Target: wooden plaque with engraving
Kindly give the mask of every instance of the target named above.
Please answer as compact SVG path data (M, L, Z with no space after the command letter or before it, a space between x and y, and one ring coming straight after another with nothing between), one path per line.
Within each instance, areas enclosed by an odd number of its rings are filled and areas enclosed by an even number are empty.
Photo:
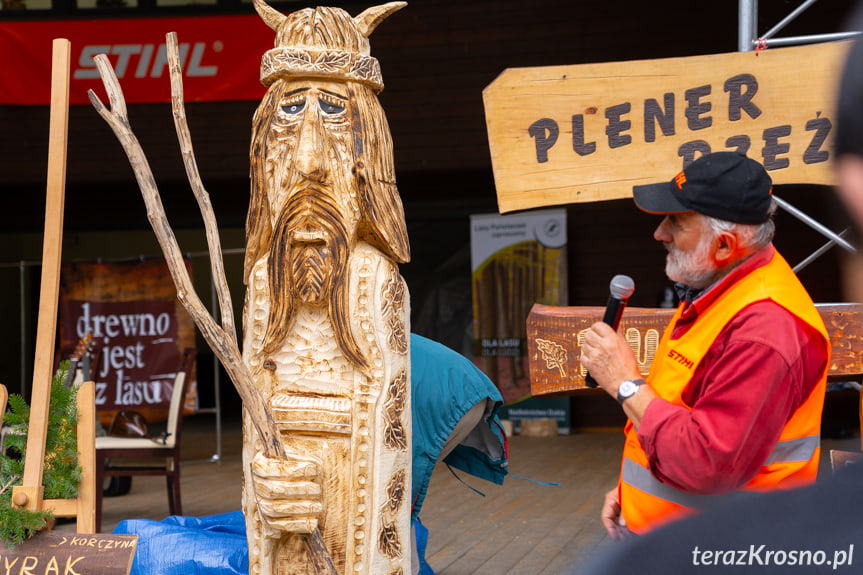
M586 370L580 363L580 347L584 332L594 323L602 320L604 307L558 307L535 304L528 315L527 330L531 388L532 394L538 396L565 395L587 388L585 381ZM830 337L832 349L829 377L834 380L863 373L863 304L817 304L817 308L821 314ZM641 373L647 375L661 337L675 310L654 308L627 308L619 326L634 351Z

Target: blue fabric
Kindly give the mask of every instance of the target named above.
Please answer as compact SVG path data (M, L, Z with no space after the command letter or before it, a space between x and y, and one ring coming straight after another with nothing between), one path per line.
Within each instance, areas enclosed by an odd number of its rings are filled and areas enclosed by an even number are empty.
M435 575L432 569L425 559L425 555L428 539L428 529L420 522L419 518L412 519L412 526L415 533L417 554L419 562L419 568L418 575Z
M507 473L506 441L496 413L502 404L502 396L485 374L466 358L436 342L411 333L411 368L413 439L412 523L416 533L420 575L435 575L425 559L428 530L419 522L418 515L427 491L433 468L447 439L463 416L477 403L491 400L494 405L491 415L480 423L475 430L483 435L484 440L457 446L445 460L447 464L469 474L500 484ZM244 519L241 511L197 518L173 516L161 522L141 519L122 521L113 533L139 535L139 542L130 575L246 575L248 571L248 552Z
M130 575L248 575L248 552L245 521L241 511L201 517L172 516L160 522L142 519L121 521L113 532L117 534L128 534L139 535L138 543Z
M114 534L131 534L140 536L130 575L248 575L248 552L245 521L241 511L228 513L196 518L177 516L170 517L161 522L141 519L122 521L114 530ZM434 575L433 571L424 558L428 539L428 531L417 518L413 523L420 567L419 575Z
M506 444L496 412L502 404L500 392L487 376L468 359L443 345L418 335L411 333L411 362L413 447L412 462L412 517L417 517L422 506L434 466L447 439L466 412L479 402L491 399L495 404L492 416L480 423L497 439L501 456L496 458L478 448L459 444L445 459L446 463L464 472L501 485L506 474Z

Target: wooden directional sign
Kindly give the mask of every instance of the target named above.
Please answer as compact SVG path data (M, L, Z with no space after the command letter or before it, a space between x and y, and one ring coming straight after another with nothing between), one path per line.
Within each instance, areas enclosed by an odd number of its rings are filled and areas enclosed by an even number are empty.
M799 47L694 57L505 70L483 93L489 139L500 212L555 205L630 197L633 185L669 181L685 165L706 152L728 150L740 151L764 163L775 183L833 184L830 155L836 84L850 41Z
M4 573L27 574L106 575L129 575L138 539L137 535L113 535L64 533L44 531L9 550L0 543L0 566L5 569Z

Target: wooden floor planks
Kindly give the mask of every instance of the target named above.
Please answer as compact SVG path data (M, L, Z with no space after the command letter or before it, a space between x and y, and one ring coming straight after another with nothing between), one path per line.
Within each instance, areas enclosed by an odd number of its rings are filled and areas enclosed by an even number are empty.
M509 473L501 487L457 471L460 481L441 463L435 467L420 517L430 532L426 557L436 575L568 575L610 542L598 518L605 492L615 485L623 442L622 431L581 433L551 438L532 438L517 436L510 438ZM213 418L204 414L184 419L182 483L183 514L195 517L239 510L242 483L240 453L242 440L239 421L225 421L221 463L209 462L215 452ZM102 532L109 532L125 518L164 519L168 513L167 494L164 477L135 477L129 495L104 499ZM829 448L859 450L859 437L841 441L827 440L822 443L822 461L829 457ZM57 529L74 532L74 524L60 524ZM561 483L560 487L543 485L537 482ZM469 485L484 493L484 497L471 490Z
M518 477L508 476L503 486L491 486L472 478L470 482L487 493L487 498L469 497L458 493L459 484L440 463L432 476L429 493L420 516L430 533L426 559L438 575L475 574L479 575L522 574L536 575L548 569L566 569L574 560L567 551L570 541L577 535L601 541L606 537L597 517L603 494L616 481L616 467L623 441L621 432L570 435L551 438L512 437L510 444L510 471ZM560 487L542 485L530 480L561 483ZM451 505L456 500L462 505Z

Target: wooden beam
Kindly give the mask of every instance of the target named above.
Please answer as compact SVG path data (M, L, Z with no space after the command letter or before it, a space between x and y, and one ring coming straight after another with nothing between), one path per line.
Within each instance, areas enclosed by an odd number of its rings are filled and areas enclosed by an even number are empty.
M82 382L78 390L77 399L79 417L77 427L77 444L79 455L79 464L82 469L75 512L77 519L77 524L76 528L78 533L96 533L96 488L101 489L102 485L96 486L95 422L96 418L95 385L93 381Z
M41 286L29 429L27 445L27 455L22 486L13 490L13 499L18 505L24 500L27 508L35 510L40 508L42 495L42 477L55 341L62 242L68 123L70 64L70 42L65 39L55 39L53 43L52 74L46 209L43 246Z
M55 517L72 517L76 516L77 510L77 499L43 499L43 509L47 510L51 510Z

